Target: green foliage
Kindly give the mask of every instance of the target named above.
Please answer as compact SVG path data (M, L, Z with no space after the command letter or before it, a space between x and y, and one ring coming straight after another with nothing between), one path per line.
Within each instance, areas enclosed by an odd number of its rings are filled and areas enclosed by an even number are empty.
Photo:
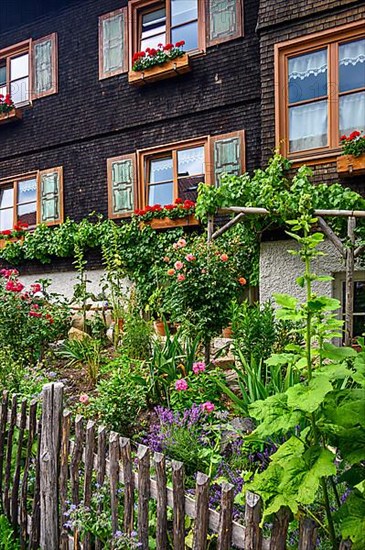
M110 377L100 380L96 388L97 392L97 397L93 398L90 405L90 413L98 417L109 429L114 430L123 435L130 436L132 431L138 426L138 415L146 406L146 390L143 381L143 372L137 362L132 362L126 355L119 358L106 365L105 370L110 370Z
M365 153L365 134L362 132L354 130L349 136L345 135L341 136L341 144L344 155L352 155L358 157Z
M298 220L290 221L292 230L291 235L300 245L299 250L291 251L302 259L305 265L304 275L298 279L298 284L306 289L306 301L301 304L297 299L287 295L275 296L280 307L276 313L279 319L298 323L298 332L304 336L304 346L289 344L284 353L274 356L267 363L274 365L291 365L301 372L302 381L287 389L262 401L257 401L249 407L250 414L259 422L256 430L247 439L287 437L287 439L272 456L270 465L265 471L255 476L248 488L261 495L265 504L264 519L276 512L283 506L290 508L295 515L300 508L305 512L308 506L316 505L317 513L316 519L320 525L321 509L325 510L327 521L326 529L334 549L338 548L338 533L349 537L357 544L365 542L357 530L350 532L354 523L361 524L365 509L361 499L352 498L344 516L341 507L334 517L330 505L330 492L335 491L336 501L340 503L332 477L340 474L339 468L359 467L364 458L365 426L365 410L364 379L365 357L350 348L337 348L331 344L331 339L340 334L341 323L334 313L339 306L338 301L324 296L316 296L312 291L312 281L329 280L311 272L311 261L320 254L317 248L323 238L322 234L310 233L311 225L316 222L308 213L309 197L304 197L300 205L301 215ZM353 481L348 477L349 487L356 491Z
M5 515L0 515L0 550L15 550L20 549L20 544L16 541L13 530L10 524L7 519Z
M58 353L59 356L67 360L67 366L72 367L84 367L86 372L87 377L90 383L95 384L98 378L100 368L103 358L102 341L85 336L82 340L66 340Z
M14 360L11 348L5 346L0 348L0 391L7 390L11 394L15 393L22 397L32 398L40 394L43 386L47 381L47 380L41 369L34 367L30 368L19 360Z
M187 384L187 389L182 391L178 391L175 386L176 382L171 385L170 392L170 405L173 410L183 411L195 405L202 405L207 402L211 403L216 407L221 407L221 388L224 383L225 379L223 372L219 369L213 369L205 366L205 362L199 362L194 365L204 365L204 372L190 372L184 379Z
M132 359L141 360L145 360L149 359L151 351L151 346L152 330L151 323L143 319L139 314L138 310L136 310L127 314L124 323L122 339L122 343L123 353Z

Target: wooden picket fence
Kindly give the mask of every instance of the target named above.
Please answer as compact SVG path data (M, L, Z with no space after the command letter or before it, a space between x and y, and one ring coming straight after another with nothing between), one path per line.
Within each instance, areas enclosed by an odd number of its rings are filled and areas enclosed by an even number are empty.
M264 538L260 527L261 505L259 496L247 492L244 526L232 520L234 486L223 482L220 512L209 509L209 479L205 474L197 473L195 498L186 494L184 486L184 467L181 462L171 461L172 486L167 482L166 459L161 453L151 453L147 446L139 445L134 458L130 440L112 432L108 434L104 427L97 427L93 421L86 422L80 414L73 420L69 411L63 411L63 384L56 383L43 386L41 411L37 401L19 403L16 394L10 400L6 391L2 397L0 424L0 491L3 510L19 537L21 548L49 550L97 549L102 550L103 546L99 540L94 543L88 537L80 543L77 531L71 534L64 526L70 501L77 505L82 500L87 507L91 503L93 482L109 486L112 529L130 534L136 527L143 550L148 549L149 501L156 500L156 541L158 550L170 548L167 536L170 531L174 550L185 550L185 516L194 519L193 536L193 550L206 550L208 534L217 534L217 550L236 548L248 550L285 550L290 515L283 509L275 516L270 538ZM314 522L307 517L300 522L299 550L310 550L316 548L317 531ZM123 487L123 518L118 515L118 488ZM344 541L339 549L344 550L352 546ZM168 522L168 507L172 510L173 520Z

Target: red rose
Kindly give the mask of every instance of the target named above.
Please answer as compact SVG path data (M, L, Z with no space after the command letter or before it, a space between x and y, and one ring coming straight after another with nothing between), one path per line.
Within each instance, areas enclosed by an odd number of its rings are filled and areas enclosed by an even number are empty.
M39 318L43 315L39 312L35 311L30 311L29 314L29 316Z

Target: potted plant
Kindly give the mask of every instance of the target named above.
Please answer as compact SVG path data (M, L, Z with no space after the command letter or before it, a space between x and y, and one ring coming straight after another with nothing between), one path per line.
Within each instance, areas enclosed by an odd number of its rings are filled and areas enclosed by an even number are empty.
M29 224L20 222L14 226L12 230L8 229L0 232L0 250L6 247L9 243L18 241L22 242L24 239L28 225Z
M190 62L188 54L183 51L184 42L183 40L173 44L170 43L165 45L159 44L157 48L148 48L144 51L137 52L133 55L132 62L132 69L128 75L128 80L131 85L139 86L159 80L173 77L190 71Z
M10 122L14 120L21 119L21 111L15 108L15 105L9 94L4 95L0 93L0 124Z
M365 173L365 134L357 130L352 132L349 136L343 135L341 137L342 155L337 158L337 170L340 175L345 176L353 176L360 175Z
M195 216L195 202L190 200L184 200L178 197L173 204L169 204L162 206L158 204L151 206L147 206L143 209L138 209L134 211L134 215L138 217L139 221L149 224L154 229L161 229L171 227L178 227L194 225L198 225L199 222Z
M163 304L163 292L164 290L162 286L158 286L154 292L150 296L146 309L150 313L153 320L153 324L155 332L158 336L166 336L166 331L165 327L167 322L164 317Z

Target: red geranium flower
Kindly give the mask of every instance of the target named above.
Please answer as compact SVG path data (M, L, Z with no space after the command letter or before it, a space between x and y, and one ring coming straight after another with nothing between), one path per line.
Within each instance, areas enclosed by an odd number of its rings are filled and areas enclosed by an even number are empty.
M183 200L181 198L177 198L175 201L175 203L176 205L181 204L183 204Z
M164 50L167 51L171 50L174 46L173 44L169 43L164 46Z
M182 41L176 42L175 46L179 48L180 47L184 46L185 45L185 41L184 40L180 40Z
M360 136L362 134L358 131L356 130L354 131L350 134L349 139L352 140Z

